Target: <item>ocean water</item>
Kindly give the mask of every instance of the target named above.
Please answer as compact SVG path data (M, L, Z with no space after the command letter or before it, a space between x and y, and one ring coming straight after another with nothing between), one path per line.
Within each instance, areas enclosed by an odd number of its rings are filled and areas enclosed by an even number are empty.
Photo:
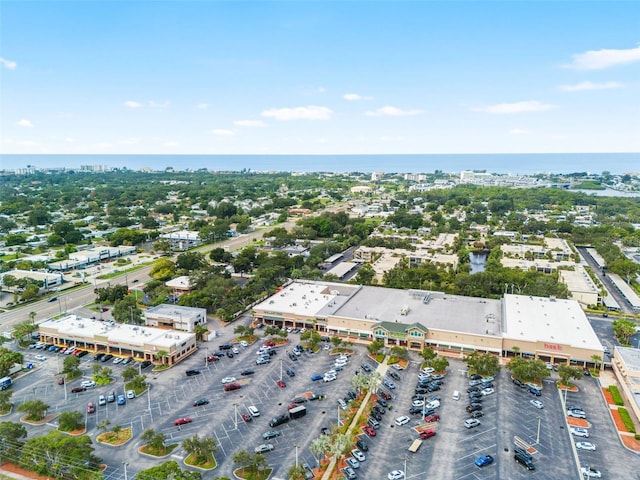
M254 171L325 172L369 172L431 173L437 170L449 173L465 170L484 170L490 173L508 174L571 173L578 172L599 173L606 171L616 174L640 171L640 153L591 153L569 154L549 153L545 154L435 154L395 155L391 154L377 155L125 155L26 155L10 154L0 155L0 168L5 170L26 168L30 165L39 168L78 168L82 165L102 165L112 168L126 168L134 170L145 168L160 171L170 167L177 170L193 170L204 169L218 171L239 171L244 169Z

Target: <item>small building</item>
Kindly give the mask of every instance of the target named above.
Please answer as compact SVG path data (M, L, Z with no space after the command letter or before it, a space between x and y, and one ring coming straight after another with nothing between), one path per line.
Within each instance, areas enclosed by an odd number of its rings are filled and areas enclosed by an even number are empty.
M640 349L616 346L614 350L611 364L614 373L618 381L622 388L622 393L626 400L626 404L630 406L634 413L636 418L640 418Z
M10 287L5 285L4 276L11 276L18 280L26 278L36 281L41 281L43 286L39 289L41 293L56 289L62 285L64 281L63 275L58 273L50 273L37 271L21 270L17 269L0 274L0 286L2 290L12 292L17 291L15 286Z
M39 324L40 341L66 347L73 346L80 349L96 353L106 353L122 357L132 357L137 360L159 361L167 365L176 364L197 350L196 339L193 333L135 325L117 323L84 318L70 314L58 319L51 319ZM158 356L159 352L165 353L159 360Z
M151 307L144 311L145 325L153 327L178 330L182 331L193 332L196 325L207 325L206 309L167 304L162 304Z
M160 238L168 241L171 245L173 249L183 251L201 245L202 241L199 236L199 232L195 231L188 231L184 230L159 235Z
M174 293L185 293L191 291L191 286L189 276L180 276L165 282L165 286L173 290Z

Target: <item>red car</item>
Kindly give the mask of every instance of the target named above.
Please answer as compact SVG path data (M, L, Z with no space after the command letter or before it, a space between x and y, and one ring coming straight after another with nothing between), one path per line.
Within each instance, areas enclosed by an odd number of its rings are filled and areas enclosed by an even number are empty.
M243 413L241 416L245 423L248 423L252 421L252 417L250 415Z
M224 390L227 391L231 391L236 390L241 388L241 385L237 383L229 383L224 386Z
M432 437L436 435L436 431L431 429L429 429L421 432L420 431L419 437L422 439L426 439Z
M379 393L380 397L384 398L386 400L391 400L391 395L389 393L382 391Z
M276 382L277 384L280 388L284 388L286 387L286 383L284 381L280 380L279 380Z
M174 421L174 425L178 426L188 424L192 422L192 419L187 417L183 417L185 418L180 418Z
M434 422L439 421L440 417L438 413L434 414L428 415L424 417L424 421L428 423L430 422Z
M264 343L264 346L271 347L275 346L275 342L274 342L270 340Z
M95 413L96 409L94 403L90 402L87 405L87 413Z
M214 362L219 360L219 357L215 355L211 355L206 358L207 362Z
M369 426L366 426L362 428L364 432L371 437L375 437L376 435L376 430Z

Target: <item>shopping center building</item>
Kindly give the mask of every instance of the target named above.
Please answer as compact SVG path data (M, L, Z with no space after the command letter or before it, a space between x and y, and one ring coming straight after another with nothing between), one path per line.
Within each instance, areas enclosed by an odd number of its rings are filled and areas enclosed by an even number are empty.
M196 343L195 334L183 331L172 330L89 319L71 314L58 319L51 319L38 324L41 342L67 347L71 346L96 353L109 353L115 356L132 357L137 360L148 360L169 365L177 363L196 351ZM159 357L158 352L163 352Z
M383 340L386 346L399 346L418 351L427 345L442 353L461 356L475 350L494 353L502 357L524 354L555 363L566 363L582 366L593 365L593 355L603 356L603 348L578 302L573 300L506 294L499 300L454 295L422 290L404 290L326 282L294 281L275 294L253 307L254 324L312 328L324 335L337 336L352 342L367 343L377 339Z

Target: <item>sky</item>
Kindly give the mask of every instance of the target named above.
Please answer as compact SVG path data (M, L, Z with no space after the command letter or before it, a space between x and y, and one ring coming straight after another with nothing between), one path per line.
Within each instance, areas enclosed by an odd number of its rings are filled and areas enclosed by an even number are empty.
M431 1L407 0L261 1L159 0L65 1L1 0L0 5L0 153L61 154L377 154L640 152L640 1Z

